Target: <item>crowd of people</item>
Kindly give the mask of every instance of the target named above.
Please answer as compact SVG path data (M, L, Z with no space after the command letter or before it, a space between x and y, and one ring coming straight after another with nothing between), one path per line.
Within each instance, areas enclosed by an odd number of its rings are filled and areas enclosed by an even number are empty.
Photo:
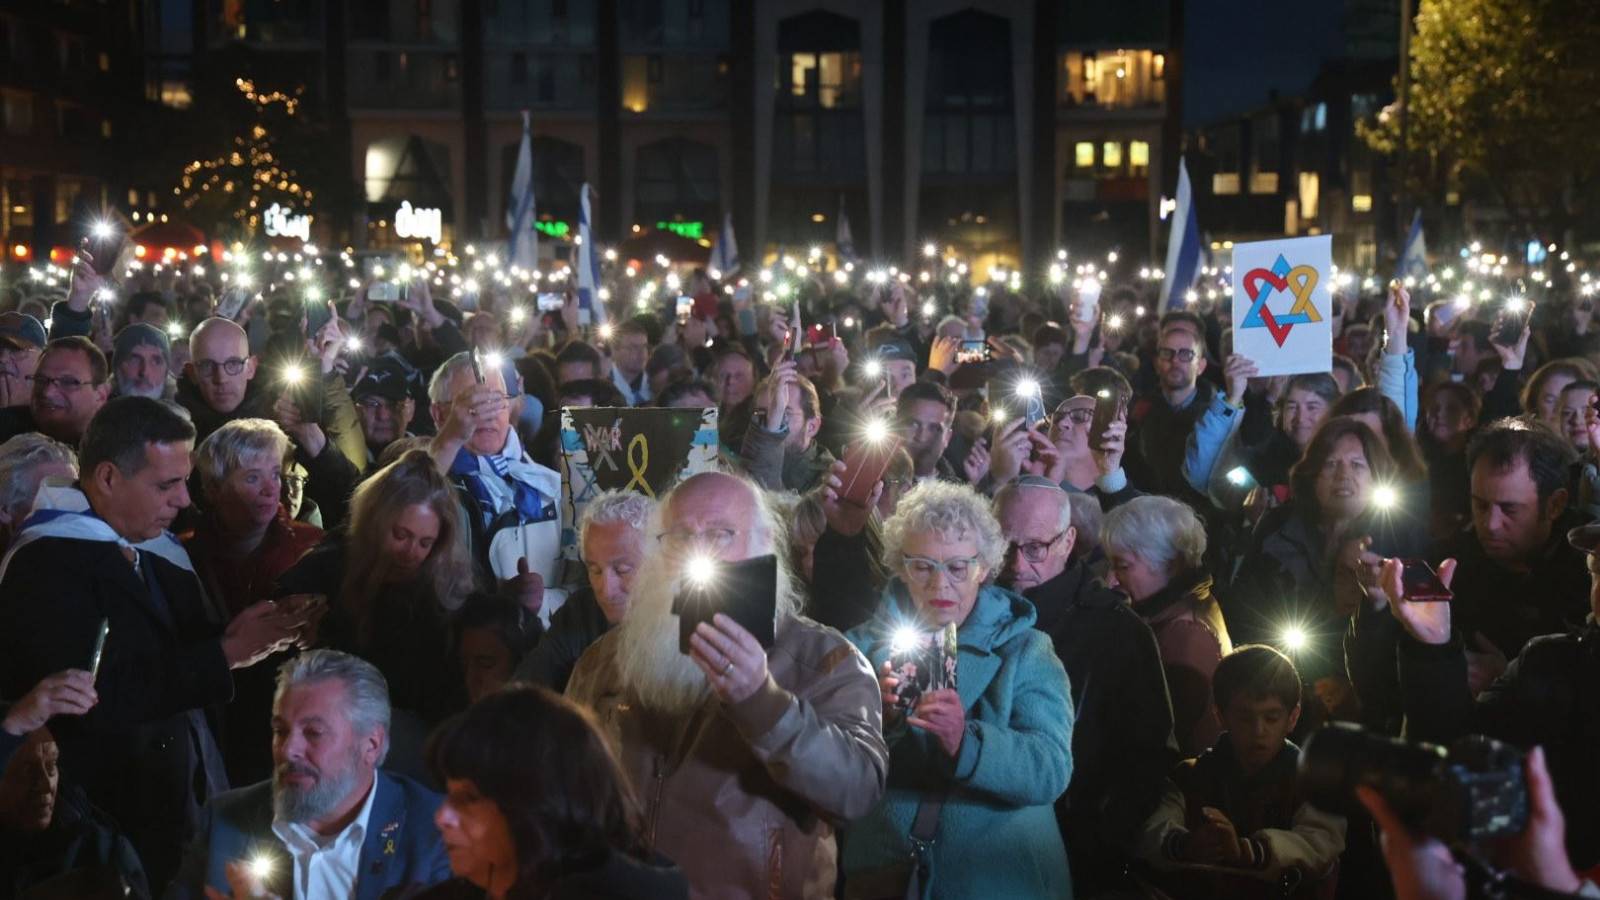
M665 898L1460 897L1464 885L1445 852L1367 787L1341 811L1310 804L1296 785L1301 742L1330 721L1437 743L1480 732L1528 752L1529 835L1499 856L1513 874L1553 892L1600 894L1584 876L1600 864L1600 777L1586 755L1600 744L1600 562L1600 348L1587 295L1557 284L1526 320L1390 289L1337 297L1331 371L1265 379L1232 349L1227 301L1160 309L1152 284L1111 282L1096 301L1068 288L1030 296L1000 286L919 296L904 279L851 287L814 278L780 304L696 270L678 299L534 311L503 284L451 301L432 277L328 300L332 279L273 279L242 307L197 268L143 269L113 282L82 253L65 285L21 281L0 302L0 833L0 896L99 898ZM604 490L565 515L562 409L634 406L716 409L717 463L659 492ZM691 620L683 597L705 568L757 563L775 571L770 624L722 612Z

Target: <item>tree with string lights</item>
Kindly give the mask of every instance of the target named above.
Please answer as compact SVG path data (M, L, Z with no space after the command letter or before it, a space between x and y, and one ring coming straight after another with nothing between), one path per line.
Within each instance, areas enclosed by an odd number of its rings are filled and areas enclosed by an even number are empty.
M210 157L195 159L185 166L173 192L183 208L197 222L225 226L248 236L259 232L263 214L275 203L288 210L308 212L317 194L305 184L285 148L297 145L288 139L297 129L304 91L303 84L288 91L258 89L253 80L239 77L234 84L240 100L249 105L249 114L241 132L231 135L222 151Z

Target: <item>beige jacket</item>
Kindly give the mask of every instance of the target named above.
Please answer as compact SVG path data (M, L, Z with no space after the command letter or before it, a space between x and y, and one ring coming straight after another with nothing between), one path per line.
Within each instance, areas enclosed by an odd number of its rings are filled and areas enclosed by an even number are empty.
M603 636L580 658L566 690L567 696L593 709L614 745L644 808L647 835L652 847L680 864L696 900L764 898L832 898L836 876L836 827L868 813L884 793L889 754L882 733L882 705L877 681L864 657L837 632L803 617L780 622L774 647L768 653L769 677L764 687L740 704L724 705L713 694L688 717L673 717L644 708L619 684L616 632Z

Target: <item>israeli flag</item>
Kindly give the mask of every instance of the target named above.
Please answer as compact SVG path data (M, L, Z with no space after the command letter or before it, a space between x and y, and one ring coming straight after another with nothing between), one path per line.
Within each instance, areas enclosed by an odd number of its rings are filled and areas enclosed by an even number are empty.
M836 248L839 262L853 261L855 257L853 238L845 207L844 198L841 194L836 233Z
M534 184L533 186L530 126L530 113L526 110L522 114L524 128L514 175L506 218L509 247L509 264L527 271L535 270L537 263L537 240Z
M1426 279L1429 273L1428 268L1425 242L1420 209L1415 212L1407 237L1397 261L1394 278L1401 279L1412 277L1419 283Z
M727 213L712 249L708 264L708 272L712 278L719 280L731 274L739 268L740 262L731 213Z
M1176 201L1164 270L1166 279L1164 307L1168 310L1185 308L1187 293L1192 286L1199 268L1201 249L1196 210L1192 200L1192 190L1185 159L1181 157Z
M604 324L608 321L604 305L599 299L598 292L601 282L598 249L593 235L591 207L591 187L586 181L582 188L581 197L577 261L577 276L579 312L579 323L584 326Z

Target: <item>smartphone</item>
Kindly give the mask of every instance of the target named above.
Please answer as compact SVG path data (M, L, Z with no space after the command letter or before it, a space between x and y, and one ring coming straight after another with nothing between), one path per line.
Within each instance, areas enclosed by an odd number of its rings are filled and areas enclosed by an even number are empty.
M1074 316L1078 321L1086 323L1097 321L1099 313L1099 300L1102 292L1103 286L1098 278L1085 278L1079 283L1078 292L1078 301L1074 309Z
M820 323L807 327L805 335L805 345L807 349L825 349L832 346L833 341L837 339L836 325L832 323Z
M1433 320L1441 327L1447 327L1459 316L1463 308L1455 302L1447 302L1435 308L1432 314Z
M956 363L960 365L981 363L989 361L992 356L992 349L986 339L981 338L976 340L963 340L956 356Z
M957 689L958 632L957 625L953 622L934 632L920 632L909 630L896 634L893 639L889 659L891 674L899 680L895 690L895 707L904 713L912 709L924 693L944 689Z
M1520 340L1527 323L1528 316L1525 304L1520 310L1505 308L1497 315L1492 333L1495 341L1505 346L1515 346Z
M536 309L541 312L560 312L565 305L565 296L560 293L539 293L536 297Z
M1433 568L1424 561L1417 559L1403 559L1402 581L1404 597L1408 600L1418 602L1448 602L1453 599L1453 594L1442 582Z
M224 292L218 304L215 315L224 319L235 320L241 314L250 297L250 292L243 288L233 288Z
M396 302L401 299L401 286L390 281L380 280L372 283L368 289L367 298L370 302L380 302L389 303Z
M874 486L881 480L888 465L903 442L903 437L891 432L875 439L863 438L852 443L846 450L844 457L845 470L841 475L841 498L860 506L867 504Z
M332 319L332 313L329 308L327 301L317 300L304 303L305 317L305 336L309 339L314 339L318 332Z
M480 385L485 383L485 375L480 354L476 351L471 352L471 364L475 382Z
M704 584L691 584L674 599L672 609L679 617L679 650L686 655L690 651L689 638L701 622L710 622L717 613L727 615L752 634L763 648L769 648L774 644L777 582L777 562L775 556L768 555L730 563L715 562L711 577Z
M1116 421L1126 419L1127 399L1112 390L1103 390L1097 393L1093 415L1088 436L1088 446L1092 449L1098 449L1103 442L1110 424Z
M684 323L688 321L693 312L694 302L693 298L689 296L678 296L676 304L676 312L677 318L680 323Z
M90 670L93 677L97 678L100 670L105 645L109 631L109 618L102 618L98 631L91 662Z

